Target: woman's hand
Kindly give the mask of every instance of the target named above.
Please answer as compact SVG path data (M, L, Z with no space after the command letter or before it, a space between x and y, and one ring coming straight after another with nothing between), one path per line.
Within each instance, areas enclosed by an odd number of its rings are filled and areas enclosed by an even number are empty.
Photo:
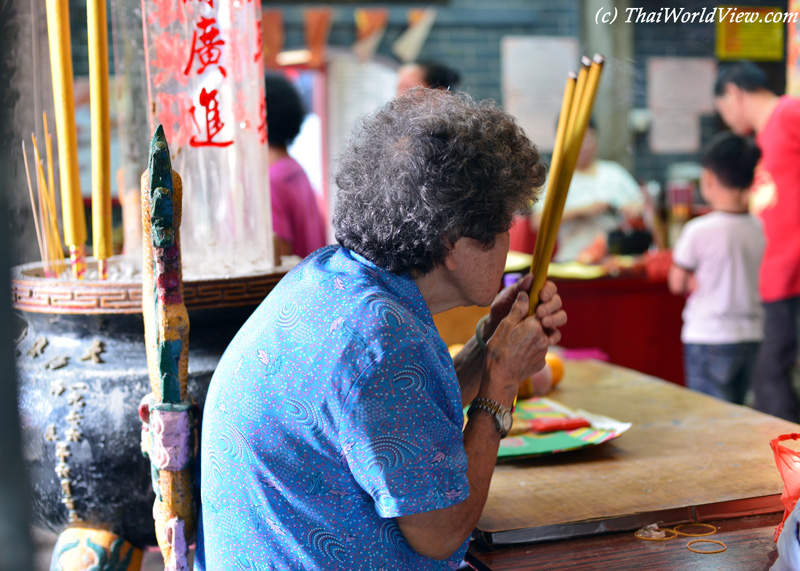
M555 345L561 340L561 334L559 328L567 323L567 315L562 306L562 300L558 294L556 285L551 281L546 281L540 293L539 298L540 302L536 309L535 314L541 323L544 331L548 338L550 345Z
M540 301L535 314L540 321L544 330L547 334L551 345L558 343L561 337L558 328L566 323L567 316L562 307L561 299L553 282L546 281L540 293ZM533 282L533 275L528 273L525 277L516 283L506 288L497 296L492 304L488 318L484 323L481 333L481 337L486 343L492 337L499 324L509 313L517 297L519 292L529 292Z
M487 341L486 370L479 395L510 405L516 395L521 382L543 368L545 363L544 357L550 345L557 343L560 339L559 327L566 323L566 314L561 306L561 300L557 293L555 284L547 281L540 295L541 302L533 316L528 316L529 303L527 291L532 283L532 277L527 277L516 284L505 289L493 303L489 317L484 325L483 334L492 337ZM492 324L499 319L497 325Z

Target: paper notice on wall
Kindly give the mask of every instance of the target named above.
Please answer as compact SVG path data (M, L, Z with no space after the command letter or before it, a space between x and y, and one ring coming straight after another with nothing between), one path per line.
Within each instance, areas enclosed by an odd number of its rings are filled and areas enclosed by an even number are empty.
M679 111L661 110L653 110L650 134L650 146L652 151L659 154L693 152L698 152L700 145L700 120L699 115Z
M694 111L700 113L714 113L713 90L716 73L716 64L713 58L655 58L649 58L647 65L648 93L648 106L652 109Z
M647 65L647 94L648 106L652 113L653 119L650 135L651 150L656 153L676 153L697 152L700 148L700 116L714 112L713 87L716 75L716 64L713 58L649 58Z
M527 135L542 151L551 152L554 144L556 127L568 73L577 70L580 62L578 42L575 38L534 36L507 36L501 42L502 90L505 110L515 116Z

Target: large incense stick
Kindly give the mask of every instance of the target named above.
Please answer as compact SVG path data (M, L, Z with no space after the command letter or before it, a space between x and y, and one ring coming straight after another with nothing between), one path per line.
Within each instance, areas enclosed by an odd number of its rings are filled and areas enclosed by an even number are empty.
M86 227L80 183L77 149L77 138L74 113L73 76L71 44L69 22L69 4L67 0L46 0L46 6L50 52L51 72L54 98L59 167L61 182L62 214L65 241L69 246L74 276L79 279L83 279L85 271L85 253Z
M108 82L109 81L106 0L88 0L87 8L90 85L92 172L92 218L93 254L97 262L99 280L107 280L107 261L112 255L112 239L110 177L110 140Z
M562 104L562 116L568 103L566 98L571 94L569 119L565 129L563 150L559 148L554 149L553 164L548 185L544 209L534 251L534 258L531 268L534 278L530 293L530 302L529 315L533 314L539 301L539 295L547 276L547 271L557 237L565 202L580 149L591 114L605 58L596 54L587 73L585 65L579 74L573 94L568 93L569 89L565 90L565 101Z
M557 128L556 138L552 155L548 185L549 188L557 188L563 156L563 149L566 142L566 135L572 103L576 88L577 75L570 71L566 83ZM535 245L534 260L539 260L545 240L536 240ZM545 227L548 222L546 218L542 217L537 234L537 236L545 232ZM548 202L552 202L552 194L548 192L545 196L545 211L551 210L552 206L547 206Z
M569 148L570 134L574 129L580 103L585 87L591 60L583 55L581 59L581 65L573 88L571 92L565 89L561 113L559 120L558 130L564 129L564 139L559 147L554 149L551 162L551 172L548 181L548 191L545 198L545 206L538 231L537 236L548 236L548 227L551 221L551 216L544 213L551 213L557 193L549 190L559 188L563 165L563 158ZM540 261L546 240L537 240L535 246L534 259ZM530 314L532 312L536 304L531 304Z
M575 96L572 101L567 129L567 134L571 136L575 132L578 113L581 103L586 94L587 81L592 61L584 55L581 59L581 64L576 87Z

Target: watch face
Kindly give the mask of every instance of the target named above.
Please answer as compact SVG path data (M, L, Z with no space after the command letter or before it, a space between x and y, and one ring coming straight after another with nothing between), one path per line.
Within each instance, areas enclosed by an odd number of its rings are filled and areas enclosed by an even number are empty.
M502 428L502 432L505 436L511 429L513 424L513 417L511 411L503 411L500 415L501 424Z

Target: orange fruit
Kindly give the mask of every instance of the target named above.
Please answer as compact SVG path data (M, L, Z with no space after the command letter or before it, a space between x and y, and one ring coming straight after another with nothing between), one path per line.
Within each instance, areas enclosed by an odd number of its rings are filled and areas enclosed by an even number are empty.
M464 344L453 344L448 347L451 358L453 358L461 351L464 346Z
M542 396L548 393L553 388L553 372L546 363L543 368L532 376L525 379L518 389L518 399L527 399L536 396Z
M545 357L545 361L550 367L552 371L552 380L553 386L557 385L563 377L564 373L564 363L562 358L557 354L552 352L548 352Z

